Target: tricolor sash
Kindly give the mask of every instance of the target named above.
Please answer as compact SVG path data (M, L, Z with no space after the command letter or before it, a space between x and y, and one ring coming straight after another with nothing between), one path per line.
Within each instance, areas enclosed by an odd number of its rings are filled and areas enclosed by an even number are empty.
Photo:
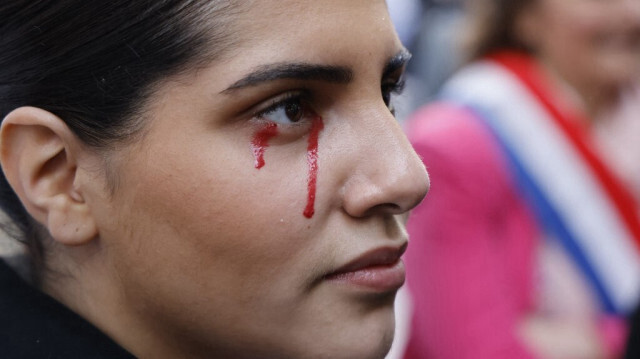
M626 315L635 308L640 297L640 225L637 206L630 195L591 148L584 124L577 113L570 114L562 110L550 95L537 64L525 54L501 53L465 68L444 87L443 96L446 101L452 101L470 109L488 126L503 150L518 186L549 238L556 241L582 274L603 310L612 314Z

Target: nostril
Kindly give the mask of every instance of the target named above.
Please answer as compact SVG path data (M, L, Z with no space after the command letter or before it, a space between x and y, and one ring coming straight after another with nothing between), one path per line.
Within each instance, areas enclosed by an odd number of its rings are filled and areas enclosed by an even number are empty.
M400 205L393 203L384 203L375 206L369 209L366 213L367 216L379 213L390 214L401 214L407 211L400 206Z

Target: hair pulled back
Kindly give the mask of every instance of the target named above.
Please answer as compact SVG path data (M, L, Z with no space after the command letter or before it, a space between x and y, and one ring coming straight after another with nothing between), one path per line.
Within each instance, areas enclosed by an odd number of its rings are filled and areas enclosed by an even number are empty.
M232 7L231 1L179 0L121 0L99 1L73 0L5 0L0 5L0 121L12 110L22 106L34 106L49 111L62 119L76 136L87 145L96 149L107 148L117 142L128 138L141 128L140 110L156 83L212 60L230 45L229 32L225 24ZM37 228L2 174L0 181L0 207L12 220L12 224L3 226L10 234L27 242L34 256L38 256Z

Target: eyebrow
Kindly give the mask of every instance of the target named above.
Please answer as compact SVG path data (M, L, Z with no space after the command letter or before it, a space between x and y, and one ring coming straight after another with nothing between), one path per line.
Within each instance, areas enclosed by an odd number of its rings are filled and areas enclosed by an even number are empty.
M313 80L339 84L345 84L349 83L353 80L354 74L352 69L344 66L324 65L305 63L297 63L278 63L260 66L256 69L221 92L223 94L227 94L243 88L256 86L266 83L279 80ZM406 65L412 55L405 49L404 49L389 59L383 71L383 77L386 77Z

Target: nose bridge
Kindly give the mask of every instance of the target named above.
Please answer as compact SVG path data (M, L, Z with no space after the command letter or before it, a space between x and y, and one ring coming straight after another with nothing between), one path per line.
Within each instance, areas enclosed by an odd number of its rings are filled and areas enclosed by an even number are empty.
M362 120L357 122L362 126L355 131L359 139L357 152L361 153L360 159L353 168L351 177L346 185L344 203L345 210L354 216L362 216L376 212L401 213L408 211L420 202L425 195L429 186L428 178L425 168L420 159L412 148L398 123L385 106L375 108L369 107L357 114Z

